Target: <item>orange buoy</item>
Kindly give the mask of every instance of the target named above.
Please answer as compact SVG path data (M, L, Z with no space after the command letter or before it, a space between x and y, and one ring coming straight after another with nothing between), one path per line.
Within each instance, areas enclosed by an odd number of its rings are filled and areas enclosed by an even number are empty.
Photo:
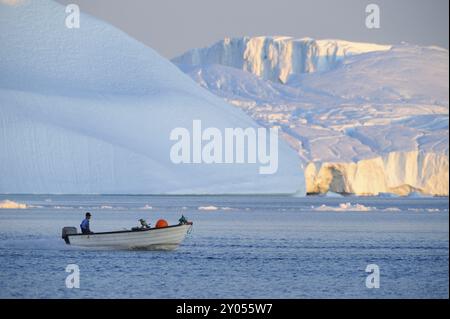
M156 223L155 227L157 228L161 228L168 227L168 225L167 221L163 219L159 219Z

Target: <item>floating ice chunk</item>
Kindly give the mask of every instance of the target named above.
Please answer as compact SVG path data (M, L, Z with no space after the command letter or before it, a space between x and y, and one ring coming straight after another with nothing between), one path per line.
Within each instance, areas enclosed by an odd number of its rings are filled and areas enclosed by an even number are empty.
M370 207L360 204L342 203L337 207L333 206L322 205L318 207L311 207L316 211L370 211L375 209L374 207Z
M10 200L2 200L4 201L0 201L0 209L25 209L29 206L25 205L27 204L15 202Z
M210 205L211 206L202 206L198 207L198 210L209 211L215 211L219 209L218 207Z

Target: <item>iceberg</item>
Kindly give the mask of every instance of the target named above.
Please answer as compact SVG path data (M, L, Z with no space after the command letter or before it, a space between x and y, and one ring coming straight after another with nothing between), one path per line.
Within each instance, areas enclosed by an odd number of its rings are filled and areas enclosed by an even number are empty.
M8 200L3 200L1 201L0 202L0 209L25 209L29 206L23 203L19 203L14 201Z
M364 212L371 211L375 209L374 207L369 207L362 204L358 204L358 203L354 204L354 205L348 202L346 203L340 203L338 207L332 206L322 205L318 207L313 208L313 210L318 211L325 211L346 212L353 212L357 211L360 212Z
M293 76L297 76L306 73L325 71L335 68L344 57L369 52L389 50L391 46L368 43L359 43L340 40L317 40L310 38L295 38L283 36L262 36L256 37L226 38L208 47L190 50L180 56L173 59L173 63L197 66L217 64L241 69L271 81L285 83Z
M179 67L202 87L244 111L259 123L268 127L276 126L280 128L280 135L297 153L304 164L307 194L332 192L344 194L375 195L386 193L401 195L417 192L423 194L449 196L448 136L449 117L449 51L438 47L425 47L408 44L394 45L365 44L336 40L295 39L288 37L245 37L222 40L209 47L191 50L173 60ZM295 51L296 45L308 49Z
M209 211L215 211L219 209L218 207L210 205L211 206L202 206L198 207L198 210Z
M352 193L358 195L377 195L390 193L404 196L415 193L448 196L449 182L448 155L413 151L409 152L396 152L390 153L386 156L361 160L356 162L342 163L309 163L305 170L307 193L325 193L331 191L341 193Z
M225 128L258 128L262 127L242 111L232 106L199 86L169 61L150 48L133 39L121 31L97 19L82 13L80 28L66 28L64 21L66 17L65 7L53 1L24 1L12 5L0 4L0 37L1 48L0 53L0 193L153 194L302 193L306 192L301 161L284 141L280 141L278 152L278 170L275 174L263 175L258 172L258 164L248 163L224 165L179 165L170 161L170 132L176 127L188 127L196 120L201 120L206 127Z

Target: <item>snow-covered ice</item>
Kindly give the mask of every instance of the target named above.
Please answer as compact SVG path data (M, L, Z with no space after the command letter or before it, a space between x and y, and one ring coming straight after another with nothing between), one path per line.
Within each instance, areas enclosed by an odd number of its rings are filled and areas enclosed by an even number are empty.
M337 211L341 212L350 211L370 211L375 209L376 208L365 206L366 205L355 203L354 205L348 202L346 203L342 203L338 205L340 206L328 206L324 204L318 207L314 207L313 210L318 211Z
M205 126L221 129L228 127L258 127L257 123L246 114L201 88L169 61L116 28L85 14L81 16L82 24L79 29L69 29L64 25L65 7L53 1L23 1L13 6L0 4L0 28L8 32L0 32L0 154L0 193L184 193L305 193L304 179L300 161L294 152L282 141L279 145L279 168L277 174L260 176L257 164L197 165L174 165L168 156L173 142L169 140L171 130L177 127L191 128L193 119L201 120Z
M393 45L376 45L346 42L335 40L294 39L287 37L245 37L224 40L206 48L191 50L173 60L182 70L203 87L243 110L262 125L280 127L283 137L297 152L305 164L306 189L310 193L325 193L329 191L362 195L376 195L380 193L391 193L406 195L412 192L437 195L448 195L449 165L448 161L449 111L449 50L436 47L422 47L409 44ZM291 49L296 47L309 48L305 51Z
M215 211L219 209L218 207L211 205L207 206L200 206L199 205L198 210L207 211Z
M277 81L285 83L293 76L305 73L330 70L337 66L343 57L368 52L389 50L390 46L367 43L359 43L340 40L317 40L310 38L303 38L299 39L283 36L261 36L259 37L225 38L209 47L199 49L195 48L174 59L174 63L190 65L219 64L244 70L268 80Z

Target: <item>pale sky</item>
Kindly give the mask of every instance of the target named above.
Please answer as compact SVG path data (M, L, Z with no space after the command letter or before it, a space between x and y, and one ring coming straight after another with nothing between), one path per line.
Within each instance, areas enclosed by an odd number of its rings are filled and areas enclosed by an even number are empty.
M82 11L98 17L114 25L168 58L174 57L191 48L203 47L229 36L283 35L297 37L311 37L319 39L334 38L353 41L370 42L385 44L397 44L403 41L421 45L436 45L449 49L449 0L260 0L57 0L62 4L77 3ZM371 3L379 4L380 9L381 29L369 29L365 27L366 5Z

